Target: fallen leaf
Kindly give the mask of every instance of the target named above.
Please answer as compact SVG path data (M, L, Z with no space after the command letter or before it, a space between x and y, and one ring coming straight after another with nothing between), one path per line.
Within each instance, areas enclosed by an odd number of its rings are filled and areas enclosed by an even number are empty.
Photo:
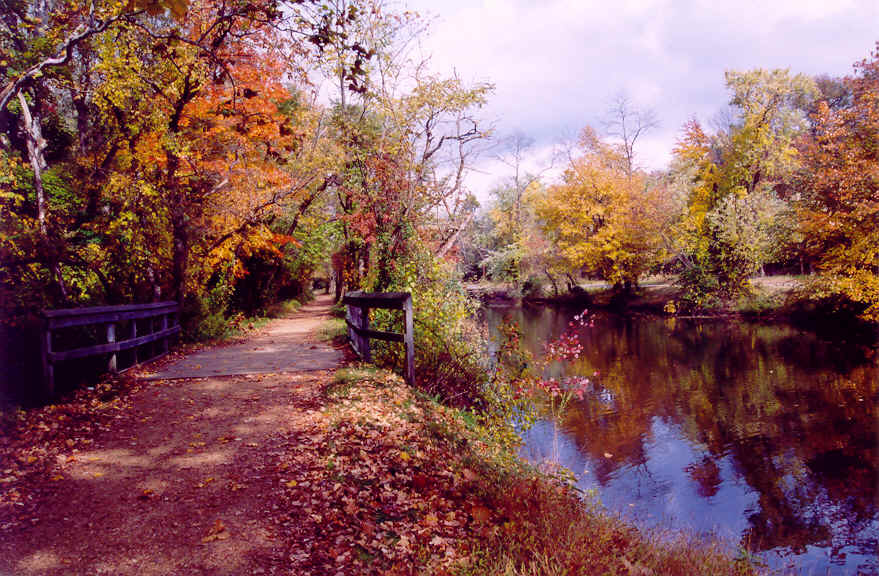
M298 482L294 480L290 480L285 484L288 488L292 488L297 486Z
M488 521L490 517L490 510L483 506L474 506L472 510L471 509L471 514L476 522L484 523Z
M401 536L397 543L397 547L403 550L408 550L410 545L409 539L406 535L402 535L404 536Z
M208 534L208 535L202 538L202 543L208 543L214 541L227 539L231 536L221 520L217 519Z

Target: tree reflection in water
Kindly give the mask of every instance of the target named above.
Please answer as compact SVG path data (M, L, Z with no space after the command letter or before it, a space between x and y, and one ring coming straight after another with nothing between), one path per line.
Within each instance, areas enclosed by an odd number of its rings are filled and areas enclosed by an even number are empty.
M785 326L601 316L580 334L585 350L578 361L552 367L553 374L592 376L598 370L591 393L582 401L570 403L561 428L569 449L555 445L558 459L576 473L582 471L581 487L594 488L605 505L653 523L733 536L752 551L763 552L774 567L791 564L807 573L878 571L879 518L877 500L877 363L872 350L854 345L835 345ZM524 344L539 354L545 342L561 333L574 313L550 309L486 310L488 326L495 326L510 313L521 324ZM548 421L526 435L526 454L535 457L552 449L553 427Z

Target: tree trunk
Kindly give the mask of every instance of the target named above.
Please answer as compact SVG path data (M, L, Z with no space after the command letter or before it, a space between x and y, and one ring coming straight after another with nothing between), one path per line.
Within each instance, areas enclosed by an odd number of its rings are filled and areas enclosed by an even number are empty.
M157 281L155 273L153 266L148 266L147 271L147 277L151 287L152 295L152 301L157 302L161 301L161 288Z
M28 156L34 175L34 186L37 204L37 217L40 234L45 239L47 235L47 225L46 221L47 205L42 179L42 171L45 166L45 161L42 153L46 143L41 134L41 129L38 116L33 116L23 93L19 92L18 97L22 110L22 116L23 128L26 138Z
M176 214L172 217L173 247L173 286L175 299L182 305L184 300L185 284L187 267L188 253L187 231L185 221L185 217L181 214Z
M334 302L336 303L340 302L344 293L345 275L345 270L346 262L344 249L335 253L331 256L331 260L335 289Z
M345 283L344 268L334 270L335 280L335 285L334 302L337 303L341 302L344 291L344 281Z
M554 296L558 297L559 293L557 282L553 276L548 272L548 269L544 268L544 272L547 277L551 283L553 288Z
M439 258L443 258L448 251L455 245L461 233L469 224L473 218L475 212L470 212L462 221L447 240L442 245L436 255Z
M28 157L34 176L34 188L36 196L38 229L41 239L48 254L48 265L63 300L67 300L67 291L55 252L55 247L50 245L48 235L47 216L48 204L42 180L42 171L46 164L43 154L46 143L41 134L40 118L36 113L32 114L23 92L19 91L18 98L22 111L23 130L25 134Z

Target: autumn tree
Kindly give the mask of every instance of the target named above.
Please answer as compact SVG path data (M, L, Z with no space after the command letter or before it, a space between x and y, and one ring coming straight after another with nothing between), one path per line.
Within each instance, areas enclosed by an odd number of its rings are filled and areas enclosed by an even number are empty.
M619 148L625 160L626 172L631 175L637 168L635 150L637 142L646 134L659 125L655 113L650 109L641 109L635 106L625 94L619 94L613 98L604 123L607 135L619 144Z
M775 224L785 209L784 201L790 198L792 177L800 165L796 141L808 125L807 113L816 93L813 79L802 75L792 75L786 70L755 70L750 72L727 72L726 79L733 114L727 126L712 134L706 133L697 121L688 121L674 151L673 174L688 181L687 208L673 231L678 244L677 253L686 300L697 307L736 297L748 288L748 278L774 257L773 253L780 239L774 232L782 229Z
M525 282L536 289L534 275L546 273L555 286L555 279L543 264L537 238L542 235L536 223L533 204L529 200L536 189L541 188L541 178L552 166L552 159L541 163L534 158L534 140L519 132L515 132L501 141L502 152L495 157L509 171L509 175L500 180L492 192L492 201L488 209L488 215L492 223L489 249L482 259L483 266L496 281L512 281L514 291L520 290ZM528 169L528 164L532 165L534 169Z
M31 311L40 306L92 302L123 302L172 297L195 303L219 289L216 309L223 310L236 283L248 273L244 263L258 254L277 259L288 246L304 212L318 205L332 183L339 156L328 137L325 116L315 102L306 78L306 47L323 40L325 31L308 27L299 16L310 3L296 3L285 7L257 1L228 4L208 0L191 2L139 3L129 5L69 4L11 5L1 40L11 50L4 62L2 164L3 203L8 210L1 239L3 287L9 289L8 310ZM276 223L289 212L282 227Z
M874 321L879 320L879 43L872 55L855 66L855 74L841 81L850 97L839 102L824 98L817 105L812 118L814 126L809 137L803 139L800 149L803 161L800 177L803 197L798 206L802 233L808 240L808 249L815 261L818 277L812 285L812 293L821 296L841 296L857 305L862 317Z
M620 288L629 288L637 284L639 278L659 261L661 249L658 221L653 211L656 204L662 201L657 195L659 189L649 186L647 176L639 171L630 171L629 158L621 147L601 141L593 131L587 128L580 141L581 155L572 156L560 184L549 186L544 196L535 199L537 214L548 237L556 244L569 272L583 270Z
M361 10L366 16L355 26L348 25L349 3L337 2L323 5L311 19L324 23L331 31L329 38L347 38L350 46L343 50L331 41L319 49L332 54L331 62L356 62L364 73L363 82L358 84L343 81L335 64L322 69L338 88L335 94L334 128L341 144L343 164L339 172L340 185L335 188L342 227L343 243L337 260L342 278L336 283L340 291L347 286L369 286L377 290L389 287L395 268L418 242L430 246L435 255L447 255L474 212L475 203L464 185L464 177L478 143L487 136L473 112L483 104L491 85L468 86L455 76L445 77L426 73L422 62L412 58L411 42L425 27L415 13L390 11L380 2L367 3Z

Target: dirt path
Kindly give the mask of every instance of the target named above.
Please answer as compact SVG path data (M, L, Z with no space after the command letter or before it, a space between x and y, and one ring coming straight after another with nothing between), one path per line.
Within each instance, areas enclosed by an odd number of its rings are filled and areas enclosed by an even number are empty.
M286 574L291 551L283 529L297 518L279 510L278 495L283 492L284 475L279 458L295 441L296 429L314 418L321 401L321 391L331 372L312 369L337 366L343 353L313 339L315 331L325 320L329 302L321 301L286 319L276 320L255 339L221 350L206 350L161 372L180 379L143 382L86 427L57 435L66 439L59 450L28 447L29 453L9 447L5 454L11 461L0 463L0 489L6 489L6 506L0 508L0 574ZM282 368L291 372L190 378L192 366L199 364L210 373L212 358L225 357L238 373L246 371L251 360L253 372L266 372L265 347L287 358ZM12 461L24 467L43 463L42 469L17 477ZM52 428L52 410L39 427Z
M147 377L158 379L187 378L304 371L333 369L342 361L342 353L323 343L315 342L311 336L325 320L325 315L332 304L332 296L321 296L312 303L306 305L288 318L274 321L245 341L234 345L209 348L193 354Z

